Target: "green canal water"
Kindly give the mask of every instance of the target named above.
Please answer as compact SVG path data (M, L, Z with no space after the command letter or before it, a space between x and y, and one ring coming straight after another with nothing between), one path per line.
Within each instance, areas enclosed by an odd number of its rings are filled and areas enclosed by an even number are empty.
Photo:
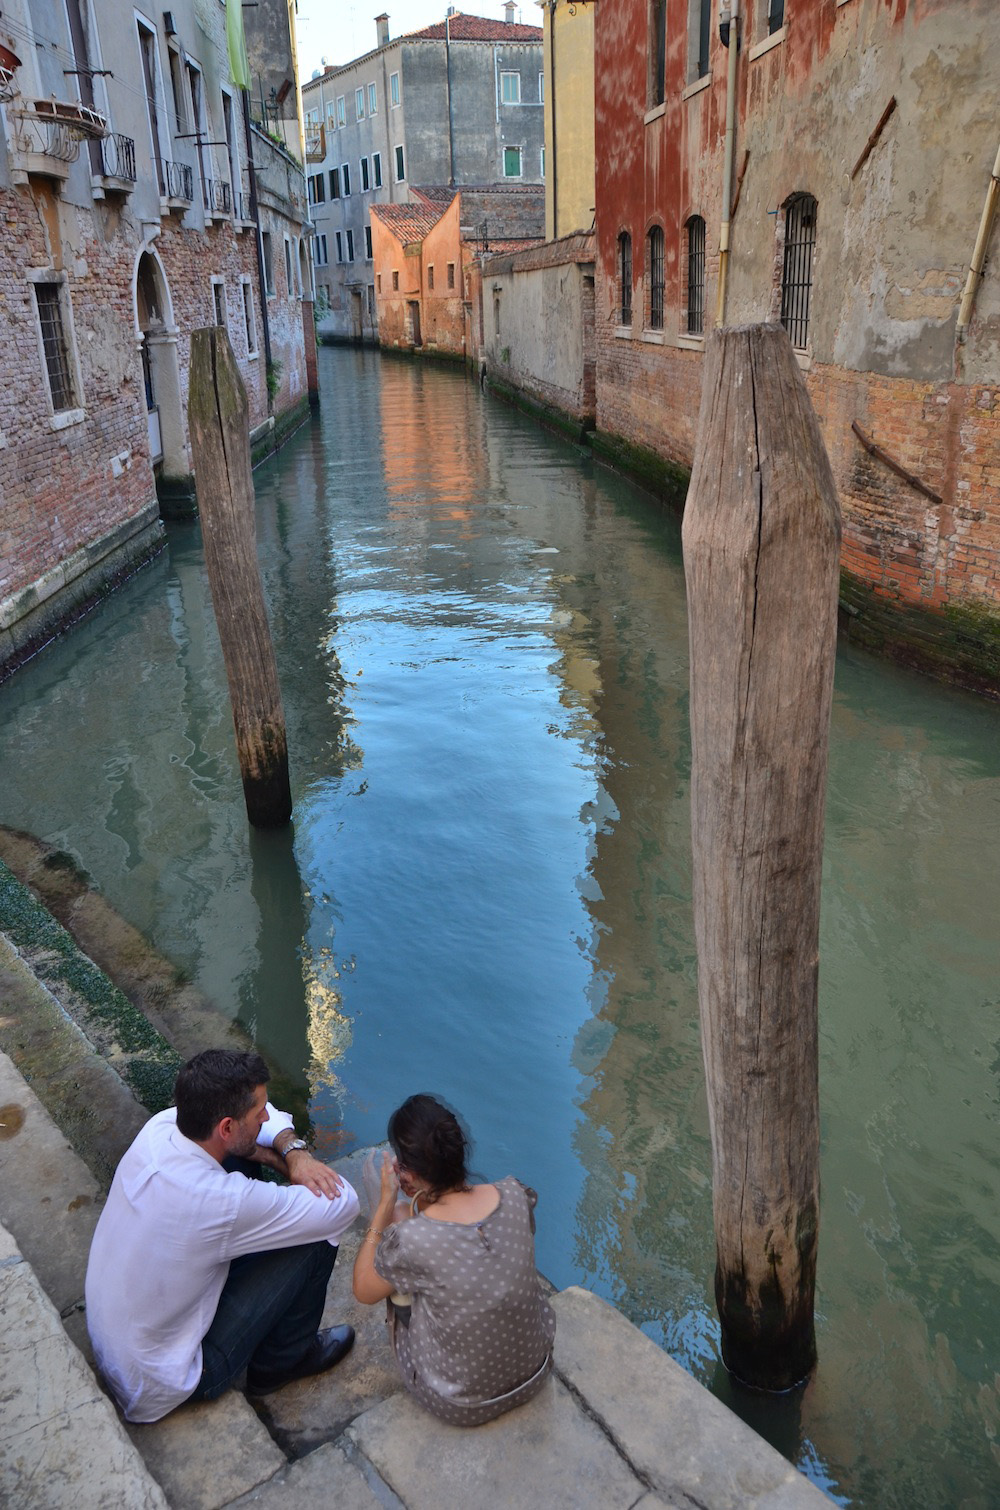
M222 666L196 525L172 528L166 554L0 689L0 818L72 851L109 899L229 1015L243 1019L273 1063L298 1085L320 1145L331 1152L382 1139L387 1112L409 1091L435 1089L466 1113L484 1174L515 1173L539 1188L539 1263L558 1286L582 1282L607 1297L844 1504L874 1507L991 1507L1000 1493L1000 709L841 650L833 716L821 941L822 1215L818 1306L819 1370L803 1392L775 1402L732 1390L718 1362L708 1132L698 1031L690 895L687 643L679 525L650 499L452 373L351 351L321 353L323 412L257 475L260 553L283 685L295 797L294 834L247 837Z

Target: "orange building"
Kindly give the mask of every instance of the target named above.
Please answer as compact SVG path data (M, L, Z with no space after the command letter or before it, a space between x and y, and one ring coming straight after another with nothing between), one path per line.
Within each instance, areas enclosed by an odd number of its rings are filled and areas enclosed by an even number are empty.
M417 203L371 206L372 247L379 340L383 347L426 351L463 358L466 354L465 267L473 249L461 239L461 197L457 192L443 210L417 191Z

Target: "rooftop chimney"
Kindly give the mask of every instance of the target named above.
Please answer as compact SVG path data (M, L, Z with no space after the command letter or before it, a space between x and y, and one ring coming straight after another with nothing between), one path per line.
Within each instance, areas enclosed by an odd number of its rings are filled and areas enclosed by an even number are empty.
M507 24L514 24L516 7L515 0L506 0L505 9L505 20Z
M377 47L381 48L387 45L389 41L389 17L387 13L382 13L375 18L377 31Z

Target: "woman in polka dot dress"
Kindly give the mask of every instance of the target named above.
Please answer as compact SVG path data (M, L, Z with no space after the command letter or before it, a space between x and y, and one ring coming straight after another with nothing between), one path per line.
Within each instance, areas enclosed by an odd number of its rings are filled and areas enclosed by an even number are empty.
M454 1113L430 1095L411 1096L389 1119L388 1137L396 1158L382 1157L380 1197L354 1266L353 1286L356 1299L370 1305L394 1296L388 1307L391 1343L406 1387L433 1415L454 1425L481 1425L531 1398L541 1388L550 1370L556 1317L539 1289L533 1241L536 1194L510 1175L492 1184L469 1184L467 1140ZM409 1198L412 1219L396 1220L399 1189Z

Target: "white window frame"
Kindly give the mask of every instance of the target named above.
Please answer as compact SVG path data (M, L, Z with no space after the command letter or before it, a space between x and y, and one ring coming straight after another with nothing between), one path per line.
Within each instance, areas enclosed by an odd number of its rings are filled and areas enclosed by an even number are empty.
M499 75L500 83L500 104L504 106L515 106L521 104L521 78L519 70L501 70ZM515 98L507 98L506 92L510 80L516 81L512 87Z
M259 351L256 328L256 317L253 299L253 282L251 278L241 274L240 283L243 313L244 332L247 340L247 350L248 360L253 361L259 359Z
M405 168L405 158L404 149L402 144L396 144L394 147L394 160L395 182L401 183L406 181ZM402 171L400 171L400 165L402 165Z
M211 275L212 295L212 314L218 316L220 300L217 291L221 289L221 300L222 326L229 332L229 321L228 300L225 279L223 275ZM220 323L216 320L216 324Z
M61 430L84 420L86 415L83 397L82 375L76 338L71 298L67 274L48 268L26 270L29 283L55 285L59 289L58 302L63 338L66 344L67 368L74 406L57 411L54 405L37 300L33 295L31 302L34 315L40 365L46 399L49 409L49 425L52 430Z
M538 103L544 105L545 100L544 89L544 73L542 70L538 75Z
M399 108L401 101L400 78L398 71L390 74L390 96L391 108Z
M362 156L359 161L360 175L360 193L370 192L371 188L370 164L368 156Z
M507 143L502 147L502 178L506 179L517 180L523 179L524 173L524 145ZM516 152L518 156L518 171L515 175L508 173L506 164L508 152Z
M365 260L371 261L373 257L371 224L369 222L365 227L365 241L366 253Z
M342 95L337 97L336 105L337 115L337 123L338 127L346 127L346 105L345 96Z
M351 197L350 174L350 164L345 162L341 166L341 198Z
M381 152L372 152L372 182L374 190L383 187Z
M286 281L289 298L293 297L294 290L294 286L292 274L292 247L290 238L287 235L283 237Z
M355 89L355 99L356 121L359 122L365 120L365 92L364 87L360 86Z
M343 236L341 230L336 230L335 235L337 250L337 263L342 264L344 260L343 255Z
M266 297L271 298L275 297L276 291L274 280L273 257L273 236L271 231L262 227L260 232L261 240L261 255L264 268L265 287Z
M369 117L377 114L377 90L375 81L370 81L367 86L368 113Z
M353 228L346 228L347 261L352 264L355 260L355 254Z

